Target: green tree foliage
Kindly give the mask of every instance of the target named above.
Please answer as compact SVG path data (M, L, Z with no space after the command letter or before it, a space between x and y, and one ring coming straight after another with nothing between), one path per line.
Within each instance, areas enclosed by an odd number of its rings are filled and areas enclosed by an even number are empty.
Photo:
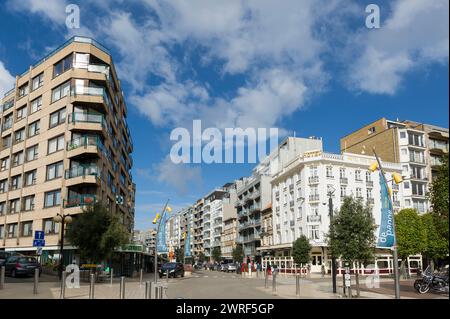
M435 220L436 228L439 234L444 240L448 242L449 238L449 157L446 153L442 158L442 164L438 168L438 172L430 186L429 192L428 196L430 200L432 208L432 212Z
M221 258L222 254L221 252L221 248L219 247L214 247L211 253L211 255L214 261L219 262Z
M232 254L233 260L236 262L242 262L244 257L244 253L242 245L238 244L234 249L233 247Z
M308 239L304 234L297 239L293 242L293 246L292 255L295 263L299 265L307 264L310 260L310 252L312 247L311 246Z
M373 260L375 245L375 234L376 226L375 226L370 207L363 205L362 200L356 200L351 197L346 197L339 211L338 210L330 225L330 231L328 237L329 246L334 256L340 256L344 261L366 263ZM356 272L356 284L358 295L360 290L359 285L359 276Z
M203 252L200 252L198 256L198 260L201 264L202 263L205 261L205 256Z
M94 263L100 262L110 256L114 249L123 245L129 243L130 236L128 232L116 216L112 216L110 212L100 202L93 205L85 206L82 214L77 215L73 222L67 231L66 237L70 242L77 247L82 258Z
M437 229L433 213L428 213L421 216L422 222L425 229L426 237L426 245L425 250L422 252L423 256L433 262L435 262L440 259L444 259L448 255L449 251L449 243L448 239L440 235Z

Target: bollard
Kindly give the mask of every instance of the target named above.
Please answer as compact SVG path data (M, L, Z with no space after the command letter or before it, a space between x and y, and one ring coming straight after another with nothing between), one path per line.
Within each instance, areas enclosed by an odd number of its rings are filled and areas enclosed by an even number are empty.
M296 274L296 296L299 297L300 297L300 275Z
M343 296L346 297L346 290L345 281L345 277L344 273L342 277L343 279Z
M113 268L110 268L110 284L112 287L113 283Z
M90 274L90 282L89 295L89 299L94 299L95 280L95 274Z
M149 298L150 290L150 283L151 282L147 281L145 283L145 295L144 299L151 299Z
M163 291L164 287L162 286L160 286L159 289L159 299L163 299Z
M268 286L268 271L266 268L265 273L265 287L267 290Z
M149 282L149 290L148 295L149 293L149 299L152 299L152 294L154 290L154 284L153 282Z
M153 299L159 299L159 286L156 284L155 283L154 290L155 294L155 298Z
M348 289L348 298L352 299L350 298L352 298L352 293L351 286L349 286Z
M123 276L121 276L120 281L120 299L125 299L125 277Z
M38 289L39 273L39 268L35 268L34 281L34 294L38 294Z
M169 282L169 270L167 270L167 273L166 282Z
M139 285L142 286L143 278L143 269L140 269L140 281Z
M66 271L63 271L62 273L61 290L60 295L60 299L65 299L65 293Z
M3 289L4 289L5 275L5 266L2 266L0 272L0 290Z
M275 296L276 294L276 277L277 275L275 271L272 275L273 279L272 286L272 292Z

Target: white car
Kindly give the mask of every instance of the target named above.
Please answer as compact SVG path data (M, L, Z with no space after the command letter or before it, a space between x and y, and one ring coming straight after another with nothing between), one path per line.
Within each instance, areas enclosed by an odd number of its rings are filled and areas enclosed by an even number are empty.
M226 271L229 272L235 272L237 271L237 267L236 264L232 263L231 263L229 264L228 265Z

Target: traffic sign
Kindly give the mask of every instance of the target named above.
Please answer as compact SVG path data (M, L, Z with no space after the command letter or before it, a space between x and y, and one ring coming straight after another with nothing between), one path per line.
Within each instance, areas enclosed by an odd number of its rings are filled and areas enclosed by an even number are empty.
M36 253L38 254L36 255L40 255L38 256L42 255L42 247L37 247Z
M37 239L33 240L33 247L44 247L45 245L45 240L44 240Z
M45 235L44 231L35 231L35 234L34 239L37 240L44 240Z

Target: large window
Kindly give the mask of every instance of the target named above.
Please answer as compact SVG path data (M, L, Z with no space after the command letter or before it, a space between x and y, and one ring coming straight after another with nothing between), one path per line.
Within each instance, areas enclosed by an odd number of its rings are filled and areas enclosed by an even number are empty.
M51 180L53 179L62 177L63 173L63 161L59 161L61 162L54 163L47 166L46 177L47 180Z
M16 175L12 177L11 178L11 189L14 190L21 188L22 184L22 176L20 175Z
M50 115L50 122L49 127L52 128L56 126L65 122L66 114L66 109L65 107L51 114Z
M32 196L28 196L24 197L23 202L23 207L24 211L30 211L34 210L35 200L35 195L30 195Z
M30 124L29 123L28 132L28 137L31 137L36 135L39 134L40 128L40 120L38 120L34 122Z
M17 227L18 227L17 223L7 224L7 238L13 238L17 237Z
M45 234L57 234L59 231L59 223L54 222L52 218L48 218L50 219L44 219L43 222L43 226Z
M19 130L14 133L14 143L18 143L23 141L25 137L25 128L23 128Z
M25 186L29 186L34 185L36 184L37 174L37 170L35 169L27 172L25 172Z
M44 207L52 207L60 205L61 201L61 190L59 189L57 190L56 190L48 192L45 193L44 202Z
M35 76L32 80L32 90L35 90L40 87L43 86L43 73L38 74L40 75Z
M56 137L49 140L48 143L48 154L50 154L60 150L63 150L64 148L64 135L60 135Z
M38 158L38 144L35 145L30 147L29 146L26 150L26 161L28 162L34 160Z
M32 101L31 100L31 105L30 112L31 114L36 112L40 110L42 106L42 96L40 96Z
M319 229L319 225L312 225L308 227L309 233L308 231L309 239L315 240L319 240L320 238Z
M2 179L4 180L0 180L0 193L4 193L8 191L8 179Z
M21 236L24 237L28 237L32 236L32 226L33 222L32 221L28 221L26 222L22 222L21 225Z
M22 119L26 117L27 110L26 106L24 106L19 108L18 107L16 114L16 121L20 121Z
M24 161L24 152L22 151L18 151L20 152L14 153L12 159L13 157L13 163L12 163L14 167L17 166L22 165Z
M2 216L6 214L6 202L4 201L2 202L0 202L0 216Z
M0 239L3 239L4 237L4 225L0 225Z
M28 94L29 90L28 81L27 83L19 87L18 91L19 95L18 97L20 98L23 97Z
M20 212L20 200L18 197L17 199L13 199L9 201L9 206L10 208L9 213L11 214L15 214Z
M52 90L52 102L58 101L59 100L64 97L68 95L70 91L70 80L66 82L57 87Z
M10 161L9 157L4 157L6 158L1 159L1 164L0 171L4 171L8 169L9 167L9 159Z
M73 55L71 54L69 55L55 64L53 68L53 77L57 77L59 75L72 68L73 60Z

